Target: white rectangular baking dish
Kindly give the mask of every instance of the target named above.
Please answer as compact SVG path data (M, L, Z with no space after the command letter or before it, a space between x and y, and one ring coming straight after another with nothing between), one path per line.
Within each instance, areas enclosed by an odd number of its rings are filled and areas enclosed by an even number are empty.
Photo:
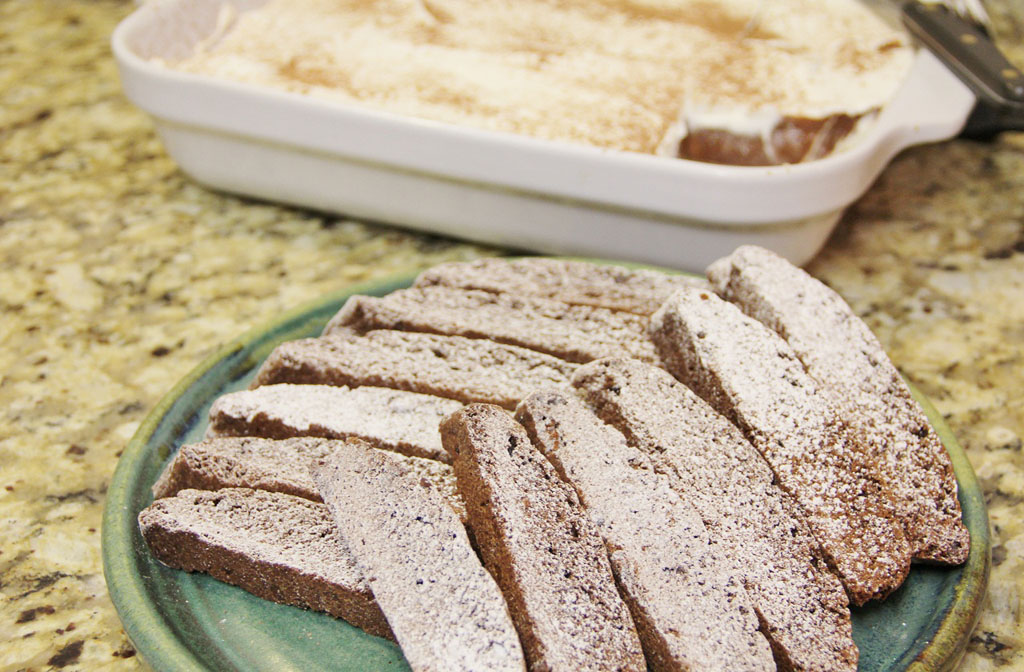
M153 0L129 15L114 31L112 45L127 97L151 115L170 156L196 181L217 189L477 241L543 252L628 259L698 272L743 242L765 246L802 265L820 249L845 208L865 192L891 158L907 146L954 137L963 126L976 100L970 90L926 51L920 51L904 84L858 143L846 151L803 164L767 167L727 166L571 145L373 112L294 94L169 70L149 61L153 56L170 59L187 55L195 44L214 31L220 6L232 0ZM255 8L266 0L233 0L240 11Z

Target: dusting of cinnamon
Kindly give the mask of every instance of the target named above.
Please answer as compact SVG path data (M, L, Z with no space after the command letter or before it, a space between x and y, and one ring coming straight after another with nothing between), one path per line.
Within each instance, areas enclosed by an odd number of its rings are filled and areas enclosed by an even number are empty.
M462 125L628 151L659 153L683 116L729 113L718 129L742 135L751 118L777 118L761 128L770 129L781 116L822 120L837 114L858 115L883 105L907 71L912 53L907 40L853 0L836 0L823 7L812 0L689 0L671 4L637 0L604 0L589 3L524 0L511 5L459 0L417 0L386 2L318 0L271 0L257 9L244 11L224 22L225 33L203 43L196 55L170 65L178 69L274 87L367 108Z

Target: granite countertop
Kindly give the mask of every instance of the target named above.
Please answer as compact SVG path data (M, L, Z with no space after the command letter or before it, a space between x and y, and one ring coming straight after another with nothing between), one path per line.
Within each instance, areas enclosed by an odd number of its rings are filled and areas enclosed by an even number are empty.
M150 408L191 368L229 339L305 301L349 285L452 260L497 253L491 249L209 192L186 179L167 156L147 119L123 98L107 42L114 25L134 8L133 3L107 0L6 0L0 8L0 473L0 670L135 669L141 666L105 590L100 551L100 522L105 496L118 456ZM941 410L965 448L986 492L993 535L993 565L988 600L962 666L964 670L1024 669L1024 456L1024 134L1006 134L990 144L958 140L903 153L848 215L808 270L837 289L872 326L898 366ZM995 12L1000 37L1017 63L1024 63L1023 8L1006 0Z

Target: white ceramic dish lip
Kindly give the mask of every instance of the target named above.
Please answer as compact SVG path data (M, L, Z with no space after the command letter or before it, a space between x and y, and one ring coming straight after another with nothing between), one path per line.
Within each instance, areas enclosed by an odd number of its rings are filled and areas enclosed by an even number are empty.
M795 165L763 167L727 166L561 143L405 117L231 81L170 70L147 60L136 49L141 41L174 24L169 18L188 21L187 13L202 4L192 0L156 0L141 7L120 23L111 39L126 95L138 106L163 122L206 129L347 159L496 188L640 212L727 227L761 226L815 217L847 207L867 189L892 157L908 146L950 138L958 133L975 103L974 95L927 51L920 50L902 87L855 146L819 160ZM230 0L217 0L202 7L207 12ZM172 44L175 36L164 32L160 37Z

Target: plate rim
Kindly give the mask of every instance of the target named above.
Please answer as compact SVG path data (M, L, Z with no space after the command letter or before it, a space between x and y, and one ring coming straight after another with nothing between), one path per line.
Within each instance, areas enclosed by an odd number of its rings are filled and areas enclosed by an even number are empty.
M964 564L963 574L956 587L957 598L945 616L935 637L906 668L908 672L944 672L955 668L966 653L966 646L980 617L982 603L986 595L991 565L991 540L987 505L977 477L963 448L943 417L925 395L904 377L915 400L921 405L948 453L952 462L960 499L970 501L972 506L966 507L961 503L965 525L968 529L971 543L968 557Z
M110 482L102 518L101 541L103 572L109 597L128 637L145 663L158 672L208 669L171 630L153 626L163 620L160 612L147 598L144 577L133 568L132 553L125 550L137 525L137 511L130 511L131 486L138 478L152 439L183 395L213 369L264 340L282 342L290 335L330 316L345 299L354 294L379 294L412 284L419 272L405 272L347 287L303 303L244 332L209 354L163 395L142 422L120 456ZM923 407L951 459L972 547L955 590L957 597L943 617L934 637L912 660L901 659L907 672L945 672L956 667L966 652L966 645L980 616L991 567L991 543L987 507L975 471L951 429L926 396L904 377L915 400ZM681 272L645 264L577 257L562 258L677 274ZM970 501L971 507L963 506L963 500Z
M202 360L161 397L137 429L119 458L109 484L101 522L101 557L107 590L126 634L141 657L156 672L209 669L169 629L151 627L162 620L161 613L147 600L143 577L134 568L131 553L125 550L137 525L137 513L130 510L131 485L139 476L151 440L181 397L215 367L260 340L276 332L295 332L317 315L354 294L377 292L383 287L411 284L417 274L406 272L351 286L303 303L274 318L266 320L219 347Z

